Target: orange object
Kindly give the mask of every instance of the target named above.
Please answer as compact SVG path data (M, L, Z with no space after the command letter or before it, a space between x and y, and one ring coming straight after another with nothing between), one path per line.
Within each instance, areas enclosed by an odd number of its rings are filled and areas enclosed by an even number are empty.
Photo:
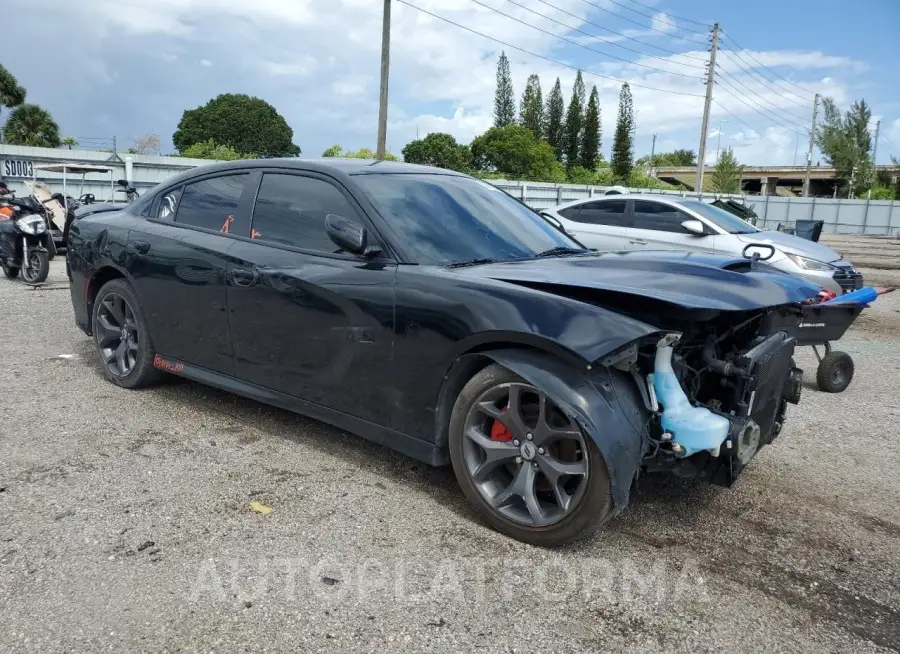
M14 211L11 207L7 206L0 206L0 220L8 220L14 215Z
M230 226L234 219L234 215L229 215L226 219L221 228L220 227L220 232L227 233L225 234L230 234Z
M260 237L262 236L261 232L251 228L251 239L255 239Z

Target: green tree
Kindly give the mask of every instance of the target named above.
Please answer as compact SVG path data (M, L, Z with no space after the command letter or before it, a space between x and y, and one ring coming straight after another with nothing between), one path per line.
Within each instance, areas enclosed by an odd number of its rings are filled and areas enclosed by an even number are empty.
M712 190L719 193L740 193L740 178L744 168L738 162L731 147L721 151L721 152L718 160L712 172L711 178L712 184Z
M626 83L621 86L619 101L617 121L612 150L611 166L615 175L623 180L627 179L633 167L633 140L634 128L633 103L629 85Z
M584 117L585 89L580 69L576 76L572 95L566 115L565 128L565 158L566 166L569 170L579 163L579 151L581 143Z
M502 127L493 127L472 141L471 148L473 164L477 170L487 173L496 173L513 179L520 180L563 182L566 178L564 169L556 158L552 148L547 142L537 139L530 130L520 125L513 124Z
M4 66L0 65L0 111L4 108L13 108L21 105L25 102L26 96L26 92L24 88L18 84L16 79Z
M34 104L22 104L13 110L3 128L4 139L8 144L53 148L59 147L61 143L59 128L49 112Z
M595 85L592 89L585 114L579 156L579 165L589 171L595 171L597 167L602 136L601 113L597 89Z
M574 165L568 172L568 181L574 184L581 184L590 185L595 184L597 177L596 172L579 165Z
M321 155L324 159L333 157L342 158L371 159L376 159L376 152L368 148L362 148L356 151L345 150L341 145L333 145L326 149ZM396 156L386 151L384 160L389 161L396 161L399 159Z
M691 150L683 149L679 149L669 153L663 152L655 153L653 159L653 166L696 166L697 162L696 154ZM650 154L641 156L635 161L635 165L640 166L650 166Z
M564 153L565 134L564 127L564 119L565 107L559 78L557 78L547 100L545 115L546 124L543 133L544 136L553 149L558 160L562 161Z
M185 149L180 155L187 158L206 159L224 161L229 161L245 159L253 159L258 158L253 154L244 154L240 153L231 146L216 144L211 138L206 141L195 143Z
M70 136L66 136L61 139L61 145L68 146L66 147L70 150L78 145L78 141L76 137Z
M292 143L293 131L282 116L268 103L261 99L242 94L221 94L203 106L185 111L173 136L173 143L181 154L193 144L213 140L216 144L229 146L241 154L253 153L266 157L297 156L301 149Z
M532 74L528 78L520 106L520 123L532 131L536 137L541 138L544 136L544 107L540 82L538 75Z
M432 133L421 139L412 141L405 146L402 151L404 161L411 163L427 165L464 172L469 169L471 155L468 146L457 143L456 139L452 135L445 133Z
M854 188L850 189L852 194L857 188L867 188L872 181L871 170L871 160L872 140L868 128L871 117L871 110L864 100L856 101L847 112L842 115L832 98L827 97L823 99L823 122L816 130L815 141L826 161L835 168L842 187L846 188L852 179Z
M514 93L510 70L509 61L504 52L502 52L497 66L494 112L494 124L497 128L509 125L515 123L515 106Z

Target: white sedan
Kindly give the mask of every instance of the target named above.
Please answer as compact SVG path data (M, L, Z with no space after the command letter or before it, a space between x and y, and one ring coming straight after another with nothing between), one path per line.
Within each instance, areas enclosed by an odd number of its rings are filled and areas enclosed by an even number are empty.
M574 237L587 247L602 251L679 250L743 256L748 245L755 244L770 246L775 250L766 263L782 271L802 277L839 294L862 287L862 275L836 252L822 244L777 231L762 231L728 212L698 199L658 195L618 194L565 203L540 212L548 220Z

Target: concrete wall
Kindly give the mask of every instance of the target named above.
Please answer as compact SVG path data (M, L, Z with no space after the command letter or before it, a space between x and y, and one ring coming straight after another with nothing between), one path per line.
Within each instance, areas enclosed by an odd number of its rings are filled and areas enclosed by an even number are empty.
M729 197L742 200L760 216L759 227L775 230L779 224L791 226L798 220L825 220L823 233L890 235L900 234L900 202L809 198L787 198L772 196L722 196L706 193L699 196L704 198ZM200 165L211 163L207 160L162 156L114 154L107 152L67 150L0 145L0 178L19 194L27 193L23 175L6 175L6 162L29 162L33 165L44 163L76 162L108 165L113 168L112 180L125 179L125 158L131 158L133 165L133 182L140 193L173 175ZM563 202L602 195L609 187L492 180L491 182L534 208L547 208ZM67 189L70 195L77 197L83 193L93 193L98 200L123 199L123 194L112 191L109 174L88 174L82 190L80 176L71 176ZM38 179L45 182L55 191L62 191L62 175L35 171ZM641 189L641 193L697 197L696 194L677 191L660 191Z

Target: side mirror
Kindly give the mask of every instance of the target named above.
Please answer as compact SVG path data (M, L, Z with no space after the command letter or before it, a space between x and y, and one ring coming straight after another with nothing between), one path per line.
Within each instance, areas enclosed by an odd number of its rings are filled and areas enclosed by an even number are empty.
M334 243L346 251L363 256L371 256L380 253L381 249L377 246L367 246L367 232L365 227L357 221L334 214L327 214L325 221L326 233Z
M118 179L116 182L117 185L126 188L130 185L129 184L128 180L124 179Z
M746 245L742 252L742 256L746 259L767 261L773 257L776 251L773 246L766 244L751 244Z
M702 236L707 234L706 229L704 225L701 221L694 219L686 220L681 223L681 227L688 232L697 236Z

